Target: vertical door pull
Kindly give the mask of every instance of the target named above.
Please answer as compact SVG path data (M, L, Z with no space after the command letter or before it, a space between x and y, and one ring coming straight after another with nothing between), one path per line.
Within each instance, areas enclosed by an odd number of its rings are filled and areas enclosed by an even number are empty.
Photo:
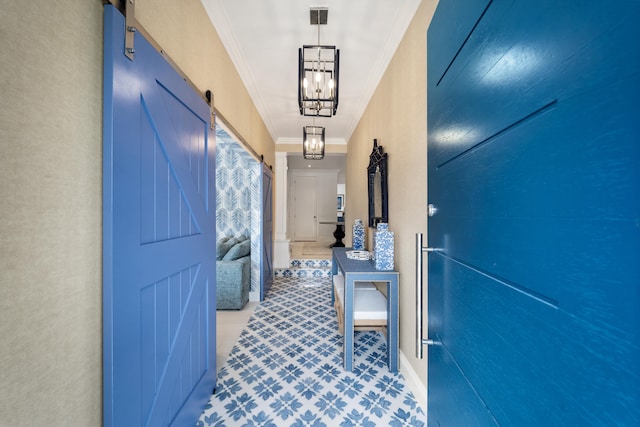
M423 339L423 329L422 325L423 321L423 303L422 299L423 275L423 259L422 257L424 252L438 252L442 250L440 248L424 247L422 245L423 237L422 233L417 233L416 236L416 358L423 359L423 345L434 345L437 343L430 339Z
M423 339L422 337L423 333L422 329L423 317L423 303L422 299L423 273L423 262L422 257L423 251L422 240L423 236L422 233L417 233L416 236L416 356L419 360L423 358Z

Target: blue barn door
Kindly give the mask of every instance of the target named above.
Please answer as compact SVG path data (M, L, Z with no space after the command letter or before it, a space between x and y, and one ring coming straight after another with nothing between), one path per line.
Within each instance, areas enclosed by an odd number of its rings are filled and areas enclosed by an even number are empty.
M438 250L429 254L429 323L428 420L429 426L640 426L640 74L640 1L620 1L615 3L499 0L440 0L428 32L428 200L437 210L428 220L429 246Z
M209 137L210 110L207 104L171 67L139 33L135 33L135 58L132 62L124 56L124 17L111 6L105 6L104 73L104 193L103 197L104 261L103 305L104 327L104 426L146 426L191 425L196 422L215 385L216 364L215 359L215 152L214 139Z
M264 300L271 286L273 279L273 202L272 171L263 162L261 165L261 185L262 205L261 238L262 245L261 252L261 272L260 301Z

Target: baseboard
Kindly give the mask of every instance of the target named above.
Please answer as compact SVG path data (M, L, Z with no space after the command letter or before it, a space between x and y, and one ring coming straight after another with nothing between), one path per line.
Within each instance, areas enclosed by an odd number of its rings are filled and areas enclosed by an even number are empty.
M274 240L273 266L275 268L285 268L289 267L290 257L290 240Z
M404 377L409 388L422 408L425 414L427 410L427 400L426 379L421 379L419 375L415 371L409 361L405 356L401 350L400 353L400 371Z

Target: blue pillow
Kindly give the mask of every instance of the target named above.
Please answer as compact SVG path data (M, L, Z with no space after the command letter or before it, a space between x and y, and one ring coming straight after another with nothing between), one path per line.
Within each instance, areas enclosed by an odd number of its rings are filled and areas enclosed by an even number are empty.
M229 250L238 242L235 238L231 238L227 237L218 241L216 245L216 260L222 260Z
M251 242L249 238L243 241L234 245L224 256L222 260L225 261L232 261L248 255L251 249Z
M217 240L216 244L217 246L222 244L223 243L224 243L231 239L230 235L225 237L223 237Z

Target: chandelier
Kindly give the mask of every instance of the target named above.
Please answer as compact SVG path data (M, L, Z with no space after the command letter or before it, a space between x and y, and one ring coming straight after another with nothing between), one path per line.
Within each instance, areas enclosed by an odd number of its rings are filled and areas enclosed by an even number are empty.
M320 160L324 158L325 146L325 127L315 126L307 126L303 127L303 158L311 160Z
M320 25L327 25L328 8L310 8L310 25L317 25L318 30L317 45L304 45L299 51L298 100L300 114L304 116L329 117L335 115L338 105L339 81L339 61L340 51L334 46L320 45Z

